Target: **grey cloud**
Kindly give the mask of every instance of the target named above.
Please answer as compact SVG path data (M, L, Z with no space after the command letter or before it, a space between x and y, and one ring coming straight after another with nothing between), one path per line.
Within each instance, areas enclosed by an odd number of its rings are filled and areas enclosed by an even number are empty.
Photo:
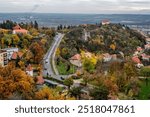
M141 11L143 13L150 13L148 12L150 9L150 0L0 0L0 12L28 12L32 11L33 12L51 12L56 13L54 12L71 13L136 13L139 11Z

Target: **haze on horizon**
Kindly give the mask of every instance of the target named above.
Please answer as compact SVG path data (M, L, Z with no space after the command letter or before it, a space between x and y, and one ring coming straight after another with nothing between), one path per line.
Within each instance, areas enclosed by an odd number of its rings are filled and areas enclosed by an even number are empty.
M0 13L26 13L24 12L30 13L28 12L37 13L84 13L103 14L150 14L150 0L0 0Z

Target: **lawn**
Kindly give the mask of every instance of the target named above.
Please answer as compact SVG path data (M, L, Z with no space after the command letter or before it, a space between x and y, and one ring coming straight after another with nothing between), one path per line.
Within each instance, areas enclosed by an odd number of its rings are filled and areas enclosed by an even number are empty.
M142 80L141 83L141 91L140 91L138 99L143 100L149 100L150 98L150 79L149 79L147 84L148 84L147 86L145 80Z
M66 75L73 74L75 71L75 66L71 65L70 64L70 69L71 70L67 71L67 64L62 62L62 60L59 64L58 66L57 64L57 68L60 75Z

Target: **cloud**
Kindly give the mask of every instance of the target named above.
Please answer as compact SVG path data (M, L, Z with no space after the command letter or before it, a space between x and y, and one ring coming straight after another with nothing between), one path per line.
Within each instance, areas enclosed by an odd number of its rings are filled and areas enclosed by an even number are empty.
M63 13L137 13L138 11L142 11L142 13L148 13L148 12L150 9L149 4L150 6L150 1L148 0L0 0L1 5L0 6L0 11L3 12L40 12Z

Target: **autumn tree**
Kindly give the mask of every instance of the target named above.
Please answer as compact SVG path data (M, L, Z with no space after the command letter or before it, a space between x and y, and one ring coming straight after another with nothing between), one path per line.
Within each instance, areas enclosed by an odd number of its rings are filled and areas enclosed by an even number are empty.
M65 96L60 94L57 90L58 89L53 89L46 86L47 87L44 87L35 93L35 99L38 100L64 100L68 99L69 100L74 98L67 97Z
M124 64L123 70L125 73L127 77L128 82L130 79L130 78L138 76L137 75L137 70L134 64L135 63L129 62L128 62Z
M32 99L34 95L34 83L33 78L32 78L29 76L23 71L14 67L16 66L12 63L11 63L9 64L8 65L8 66L2 68L1 66L0 71L0 99Z
M30 49L33 54L34 58L34 62L36 63L40 63L42 59L44 54L44 50L43 47L42 47L36 42L34 43L30 46Z
M13 40L13 44L16 45L17 45L20 40L18 36L16 35L12 35Z
M95 55L88 53L90 55L86 55L86 54L83 50L81 53L83 66L84 70L85 70L89 72L93 72L95 69L97 62L97 57Z

